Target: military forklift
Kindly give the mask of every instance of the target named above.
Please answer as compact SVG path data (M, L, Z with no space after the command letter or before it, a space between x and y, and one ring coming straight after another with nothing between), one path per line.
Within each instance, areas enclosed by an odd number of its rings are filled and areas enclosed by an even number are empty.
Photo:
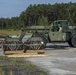
M73 25L69 25L71 24L66 20L57 20L53 22L53 24L52 22L50 26L33 26L26 28L22 28L22 30L21 28L22 32L19 38L8 38L10 37L5 38L5 40L3 44L3 49L5 54L10 53L25 53L34 51L38 53L44 53L44 49L45 49L47 43L50 42L50 43L55 42L59 42L57 43L62 42L68 42L68 44L72 47L76 47L76 34L75 30L71 27ZM25 35L26 37L26 32L29 31L32 33L32 36L25 41L25 39L23 43L22 40ZM59 22L62 28L62 31L59 31L58 27L58 24Z
M32 36L29 40L30 41L34 42L32 41L34 37L35 40L35 38L39 38L40 39L41 37L42 41L40 42L44 44L45 47L48 42L50 43L55 42L68 42L68 44L72 47L76 47L76 33L72 26L73 25L69 25L71 24L66 20L57 20L55 21L52 23L51 22L51 26L33 26L29 28L24 28L22 29L23 31L32 30L33 32ZM58 23L60 23L62 28L62 31L59 31L58 27ZM28 42L28 39L27 41ZM36 42L35 41L35 43L36 43Z

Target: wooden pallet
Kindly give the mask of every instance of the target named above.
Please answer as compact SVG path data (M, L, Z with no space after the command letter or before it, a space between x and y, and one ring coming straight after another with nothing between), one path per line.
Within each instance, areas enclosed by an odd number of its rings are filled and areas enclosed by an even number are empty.
M47 56L49 55L45 54L44 50L28 50L24 53L23 54L23 50L19 51L8 51L4 52L7 54L7 57L16 57L14 58L19 57L42 57Z
M34 54L44 54L45 53L44 50L26 50L26 52L25 52L22 50L11 50L13 51L7 50L9 51L5 51L4 54L9 55L18 54L22 54L20 55L24 54L28 55L29 54L33 55Z
M7 55L18 54L22 54L23 52L23 50L14 50L10 51L12 50L8 50L3 53Z
M15 55L7 55L7 57L12 57L16 58L23 57L44 57L49 55L45 54L21 54L23 55L17 54L13 54Z

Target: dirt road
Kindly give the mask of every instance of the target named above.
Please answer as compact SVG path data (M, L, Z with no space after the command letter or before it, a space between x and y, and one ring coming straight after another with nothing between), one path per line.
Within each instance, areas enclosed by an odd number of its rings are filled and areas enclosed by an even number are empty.
M45 52L45 53L49 55L45 57L28 58L23 58L26 60L31 62L36 65L41 69L42 69L47 72L48 75L76 75L76 48L69 47L68 44L59 44L55 45L51 44L48 44L46 49Z

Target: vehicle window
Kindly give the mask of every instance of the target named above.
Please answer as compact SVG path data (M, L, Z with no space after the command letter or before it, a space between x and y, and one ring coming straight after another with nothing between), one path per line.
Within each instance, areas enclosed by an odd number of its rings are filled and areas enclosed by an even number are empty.
M54 32L59 30L58 29L57 22L53 23L52 29L50 29Z
M62 27L62 31L68 31L69 27L68 29L68 22L66 21L57 21L52 24L52 29L50 29L54 32L59 30L59 26Z
M62 22L63 27L63 31L67 31L68 29L68 22Z

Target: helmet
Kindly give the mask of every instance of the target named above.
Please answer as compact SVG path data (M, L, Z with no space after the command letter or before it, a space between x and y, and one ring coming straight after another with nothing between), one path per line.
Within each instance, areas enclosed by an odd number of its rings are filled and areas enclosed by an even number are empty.
M60 22L59 24L58 22L58 26L61 26Z

